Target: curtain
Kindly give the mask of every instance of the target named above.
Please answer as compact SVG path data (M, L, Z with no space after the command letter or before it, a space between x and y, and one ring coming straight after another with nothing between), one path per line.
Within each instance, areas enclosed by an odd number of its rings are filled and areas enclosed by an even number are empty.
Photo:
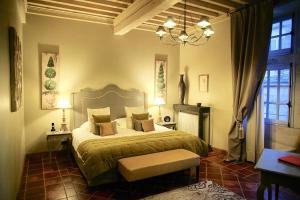
M244 147L243 142L245 137L242 124L244 119L252 109L266 70L271 31L272 27L273 9L273 3L271 0L267 0L255 4L236 12L231 15L231 56L232 66L233 88L233 120L228 138L228 153L227 160L229 161L240 160L246 156L243 152Z
M262 93L262 89L261 89L255 101L254 106L251 113L250 112L247 118L246 140L246 157L247 161L256 162L258 159L263 150L264 146L264 99Z

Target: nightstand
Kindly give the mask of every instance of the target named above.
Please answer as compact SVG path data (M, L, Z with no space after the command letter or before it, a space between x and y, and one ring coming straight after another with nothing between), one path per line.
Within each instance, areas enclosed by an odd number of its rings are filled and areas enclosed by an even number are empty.
M162 126L163 126L170 129L176 130L176 122L158 122L155 124Z
M50 162L52 157L52 152L61 150L65 147L70 155L72 137L72 133L70 132L62 132L58 131L52 132L48 131L50 132L46 132L47 140L47 145L50 158Z

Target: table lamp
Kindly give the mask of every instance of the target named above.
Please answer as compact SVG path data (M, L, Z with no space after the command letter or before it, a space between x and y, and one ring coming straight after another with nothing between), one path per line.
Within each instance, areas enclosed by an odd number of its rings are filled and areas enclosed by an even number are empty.
M57 108L62 109L63 112L62 117L62 121L60 131L64 132L68 131L67 124L66 125L65 109L67 109L71 108L71 105L69 101L65 99L61 98L58 102L57 104Z
M160 106L165 104L165 100L161 97L156 97L154 103L156 105L159 107L159 113L158 122L161 123L162 121L161 111Z

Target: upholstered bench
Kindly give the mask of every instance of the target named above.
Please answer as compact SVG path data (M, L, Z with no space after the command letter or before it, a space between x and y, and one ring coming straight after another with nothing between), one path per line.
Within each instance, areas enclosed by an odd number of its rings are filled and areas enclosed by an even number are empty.
M120 159L118 164L118 168L123 177L129 182L131 182L143 179L161 175L174 172L196 167L196 180L199 181L199 172L200 156L194 153L184 149L177 149L175 150L171 150L162 152L154 153L132 157Z

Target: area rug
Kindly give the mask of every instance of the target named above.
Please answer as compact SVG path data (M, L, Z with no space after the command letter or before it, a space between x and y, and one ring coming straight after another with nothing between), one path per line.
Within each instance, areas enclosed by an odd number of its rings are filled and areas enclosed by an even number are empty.
M184 187L173 190L166 192L150 196L142 199L144 200L244 200L244 198L215 183L211 181L201 181L201 182Z

